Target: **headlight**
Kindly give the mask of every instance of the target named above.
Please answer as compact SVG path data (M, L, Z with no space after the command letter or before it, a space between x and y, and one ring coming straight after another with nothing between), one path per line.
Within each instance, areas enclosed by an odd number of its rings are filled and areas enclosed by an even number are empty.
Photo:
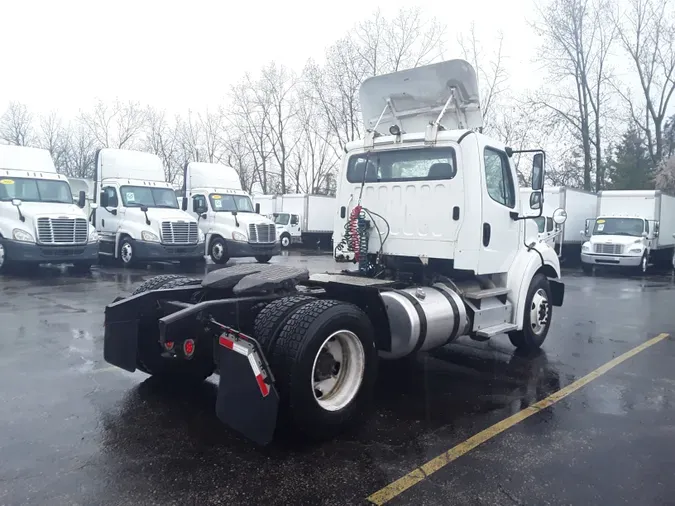
M33 236L28 232L24 230L20 229L14 229L12 234L14 240L22 242L35 242L35 240Z
M88 238L88 242L91 243L97 242L99 241L99 237L97 231L92 229L90 233Z
M582 246L582 251L586 251L584 252L590 251L591 247L590 243L584 243Z
M637 247L639 248L631 248L629 251L630 254L640 254L643 252L643 248L641 247Z
M202 243L203 242L205 241L205 235L200 228L199 230L198 228L198 242Z
M148 242L159 242L159 237L155 234L152 232L146 230L142 231L141 236L142 240Z
M236 241L247 241L247 236L239 232L235 231L233 231L232 234L232 239Z

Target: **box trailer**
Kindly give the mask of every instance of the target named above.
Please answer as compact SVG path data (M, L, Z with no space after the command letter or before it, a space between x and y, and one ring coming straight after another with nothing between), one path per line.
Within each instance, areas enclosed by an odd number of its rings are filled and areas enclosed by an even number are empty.
M651 265L662 267L675 267L675 197L656 190L614 190L598 192L596 216L587 220L582 234L587 238L582 247L582 265L585 272L590 273L595 266L631 267L644 274Z

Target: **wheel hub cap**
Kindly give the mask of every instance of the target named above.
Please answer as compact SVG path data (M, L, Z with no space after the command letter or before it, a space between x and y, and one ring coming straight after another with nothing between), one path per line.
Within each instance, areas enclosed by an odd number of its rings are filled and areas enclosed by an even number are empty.
M363 346L358 338L352 331L341 330L332 334L325 340L315 358L312 370L312 388L315 399L320 407L328 411L338 411L350 403L356 396L363 380L365 369L365 354Z
M1 243L0 245L0 267L2 267L4 263L5 258L5 254L4 247Z
M546 293L543 289L539 289L535 294L532 300L530 311L530 322L533 333L540 335L546 328L549 321L549 313L550 305Z
M132 247L129 243L125 243L122 247L121 252L121 256L124 263L128 263L131 261L133 253L132 248Z
M216 259L221 259L223 254L223 249L222 244L218 243L213 246L212 251L212 256Z

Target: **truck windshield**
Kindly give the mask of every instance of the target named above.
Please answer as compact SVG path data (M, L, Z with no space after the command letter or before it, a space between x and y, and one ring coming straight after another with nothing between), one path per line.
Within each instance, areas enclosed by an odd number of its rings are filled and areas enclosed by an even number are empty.
M644 230L644 220L639 218L601 218L596 220L593 232L593 235L612 235L641 236Z
M434 148L402 149L359 154L352 156L349 160L347 172L347 178L350 183L361 183L364 179L365 172L365 182L411 181L452 179L457 173L455 150L450 147Z
M250 197L243 195L239 195L219 194L213 193L208 196L213 210L217 212L221 211L226 212L236 211L241 212L254 212L253 206Z
M288 225L290 217L290 215L285 213L280 213L282 214L277 214L274 219L274 223L280 225Z
M73 199L71 189L67 182L58 180L37 179L31 178L2 178L0 181L0 201L10 201L13 199L18 199L28 202L43 202L62 203L73 204Z
M167 208L171 208L178 209L178 204L176 195L173 189L169 188L155 188L139 186L121 186L120 191L124 206L129 207L138 207L144 205L148 207Z

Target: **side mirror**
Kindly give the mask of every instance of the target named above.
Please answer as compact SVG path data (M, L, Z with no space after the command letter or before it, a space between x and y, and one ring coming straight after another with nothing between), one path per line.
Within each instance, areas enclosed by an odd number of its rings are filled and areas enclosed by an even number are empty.
M106 208L107 208L109 203L108 200L108 194L105 192L101 192L100 195L100 203L101 207Z
M255 206L255 210L256 214L260 214L260 203L256 203Z
M535 154L533 158L532 175L532 190L537 191L543 191L544 175L544 156L543 151Z
M585 227L583 233L584 236L587 237L591 235L591 227L592 223L596 220L590 219L586 219L585 223Z
M22 202L22 200L20 199L12 199L11 204L12 202L12 205L17 207L21 206Z
M658 238L659 237L660 229L660 223L658 222L657 221L654 225L654 230L653 232L654 238Z
M557 208L554 212L552 216L552 220L556 225L560 225L564 224L567 218L567 214L565 210L561 208Z
M541 199L542 195L540 191L535 191L530 194L529 204L531 209L536 210L540 209L541 207Z
M98 204L96 203L90 203L90 209L92 209L93 210L98 208Z
M188 206L187 203L187 198L183 197L181 203L181 208L183 211L187 211Z
M84 208L86 203L86 195L85 191L81 190L79 193L78 197L77 206L81 208Z
M207 218L207 214L205 213L203 213L199 215L201 219L205 219Z

